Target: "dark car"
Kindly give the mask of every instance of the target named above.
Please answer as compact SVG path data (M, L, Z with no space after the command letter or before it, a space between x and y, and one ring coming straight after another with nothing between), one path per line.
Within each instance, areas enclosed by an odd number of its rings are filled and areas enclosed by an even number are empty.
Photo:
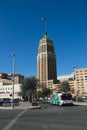
M8 98L1 98L0 100L0 104L1 102L4 103L10 103L10 99Z
M0 106L6 105L11 103L9 98L1 98L0 101Z
M20 102L20 99L19 98L15 98L14 101L14 103L16 103Z
M22 101L24 102L28 102L28 98L23 98Z

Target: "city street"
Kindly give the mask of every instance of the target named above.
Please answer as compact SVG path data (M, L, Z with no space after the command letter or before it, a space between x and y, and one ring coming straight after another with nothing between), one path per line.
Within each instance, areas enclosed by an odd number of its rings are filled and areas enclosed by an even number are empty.
M87 130L87 106L69 106L63 107L55 106L48 104L41 104L42 108L40 109L18 109L10 110L0 109L0 130Z

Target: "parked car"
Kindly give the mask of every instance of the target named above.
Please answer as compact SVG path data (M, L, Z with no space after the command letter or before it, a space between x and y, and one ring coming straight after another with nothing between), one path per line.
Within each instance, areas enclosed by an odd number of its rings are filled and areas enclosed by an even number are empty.
M11 103L9 98L1 98L0 101L0 106L7 105L5 104L10 104Z
M1 98L0 100L0 104L1 102L4 103L10 103L10 99L8 98Z
M23 98L22 101L24 102L28 102L28 98Z
M15 98L14 101L14 103L16 103L20 102L20 99L19 98Z

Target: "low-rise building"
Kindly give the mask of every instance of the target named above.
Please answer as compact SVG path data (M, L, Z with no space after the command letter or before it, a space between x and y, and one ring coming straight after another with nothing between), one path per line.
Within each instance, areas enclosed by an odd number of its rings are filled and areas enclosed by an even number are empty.
M73 95L83 96L87 96L87 68L82 68L80 69L76 69L72 74L68 75L58 76L57 78L60 82L67 81L69 83L70 87L70 89Z
M65 81L67 81L69 83L70 87L70 93L72 93L72 95L75 95L75 84L74 80L75 82L75 77L74 73L71 73L71 74L59 76L58 75L57 80L61 83Z
M21 84L24 78L25 77L21 74L15 74L14 77L14 84ZM13 74L8 74L8 79L13 79Z
M13 90L13 85L11 84L7 84L7 85L3 83L5 82L0 82L0 98L12 98ZM14 99L17 98L21 99L21 84L14 84Z
M20 74L15 74L14 77L14 85L13 82L13 76L14 75L10 74L9 75L4 73L0 73L0 98L12 98L13 91L14 93L14 98L20 98L21 100L21 88L22 82L24 78L24 76ZM14 86L14 91L13 88L13 84Z

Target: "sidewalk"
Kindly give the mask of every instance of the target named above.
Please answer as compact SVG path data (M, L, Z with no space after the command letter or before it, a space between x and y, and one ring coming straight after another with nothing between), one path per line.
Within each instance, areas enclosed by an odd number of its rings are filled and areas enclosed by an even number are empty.
M0 106L0 109L4 110L8 109L6 110L15 109L40 109L42 107L40 105L36 106L31 106L30 107L29 102L23 102L18 106L14 106L14 108L11 107L13 106L5 106L7 107L3 106ZM75 102L72 104L76 105L80 105L87 106L87 102Z
M9 109L7 110L12 109L40 109L42 107L40 105L36 106L31 106L30 107L29 102L20 102L22 103L18 106L14 106L14 108L11 107L13 106L0 106L0 109Z
M76 105L80 105L87 106L87 102L75 102L72 104Z

